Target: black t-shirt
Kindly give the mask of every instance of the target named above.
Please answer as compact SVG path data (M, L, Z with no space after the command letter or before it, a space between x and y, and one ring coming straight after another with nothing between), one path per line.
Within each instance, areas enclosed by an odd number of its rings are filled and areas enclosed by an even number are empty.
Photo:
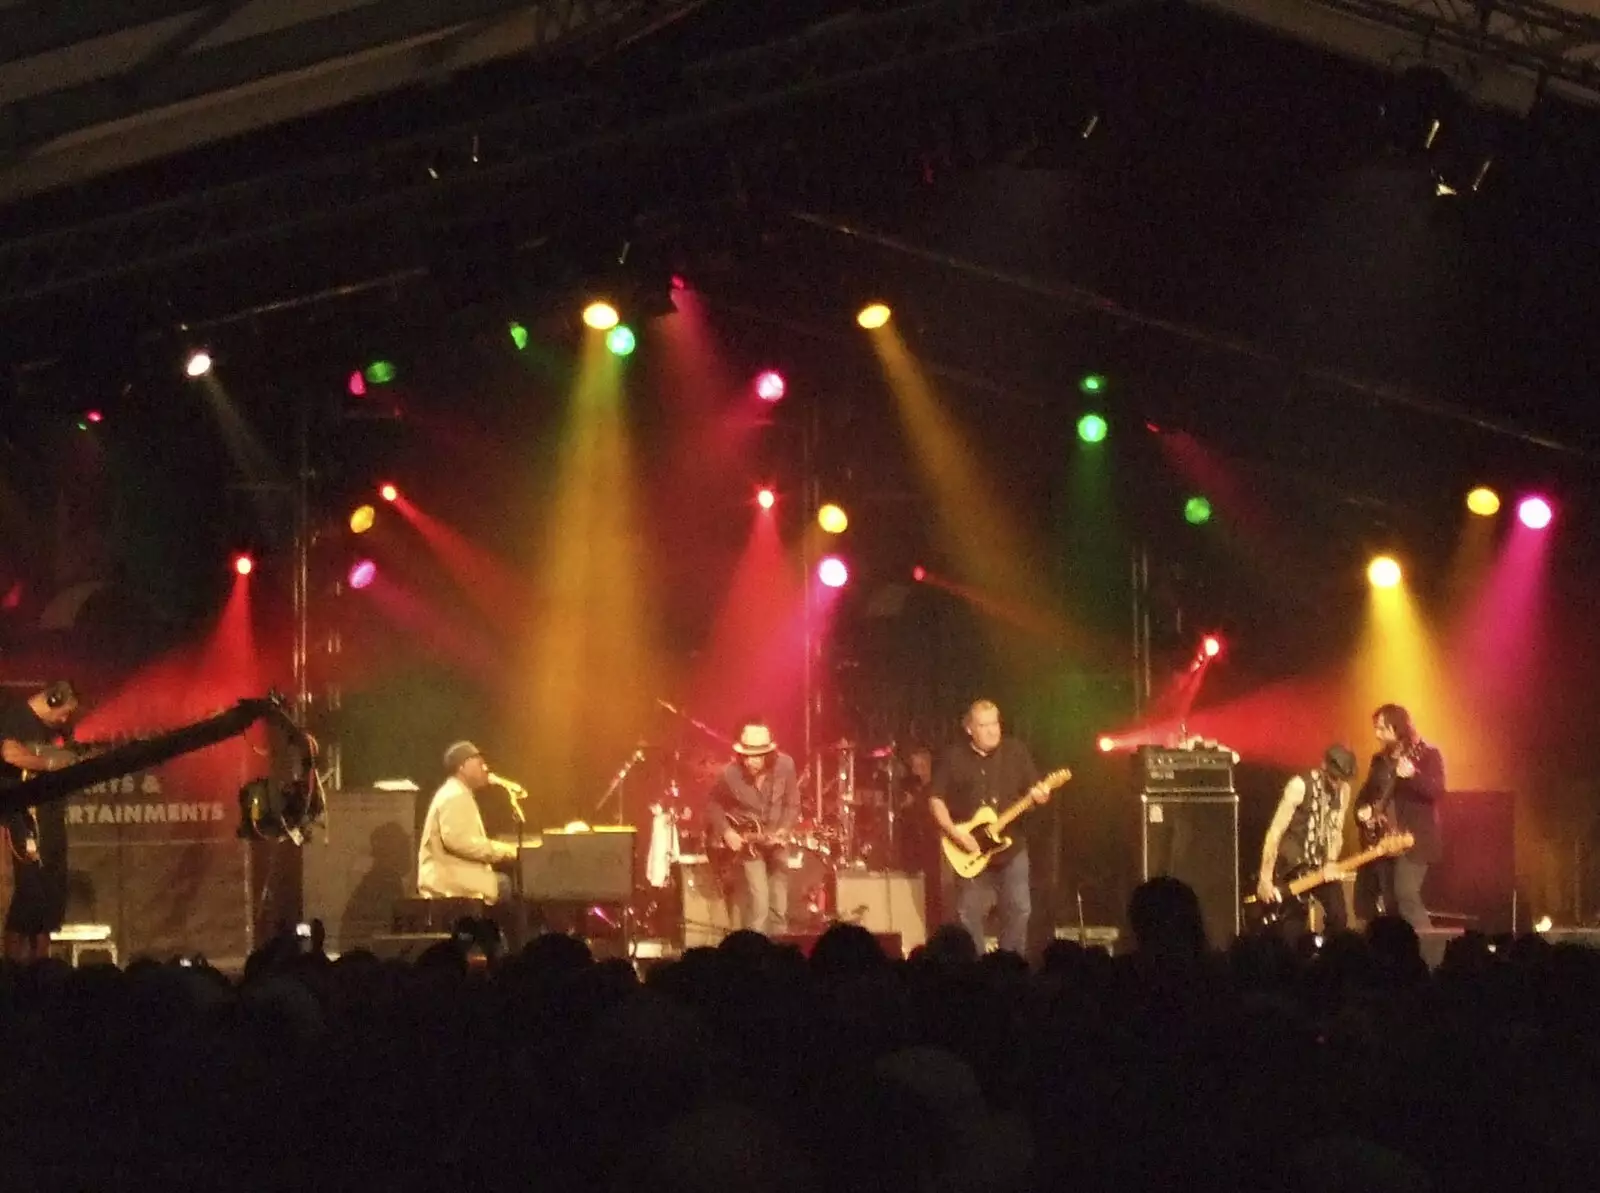
M31 747L54 741L60 735L58 731L39 718L25 699L13 700L0 701L0 741L11 740ZM0 781L15 780L22 774L19 769L0 757Z
M1000 810L1016 800L1040 778L1028 748L1016 738L1005 737L991 754L982 755L968 742L946 748L935 767L928 794L944 801L953 821L960 823L970 818L981 804L988 804Z

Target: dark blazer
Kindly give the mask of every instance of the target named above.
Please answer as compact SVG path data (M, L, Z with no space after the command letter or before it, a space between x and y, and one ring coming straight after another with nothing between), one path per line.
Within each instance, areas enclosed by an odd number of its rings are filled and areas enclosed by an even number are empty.
M1417 772L1410 778L1399 778L1394 773L1395 759L1383 751L1374 755L1369 766L1369 772L1356 801L1358 807L1366 803L1381 802L1384 788L1392 783L1393 830L1412 833L1416 842L1406 856L1423 863L1437 862L1442 854L1442 839L1439 824L1439 802L1445 795L1445 778L1442 754L1437 748L1419 742L1408 750Z

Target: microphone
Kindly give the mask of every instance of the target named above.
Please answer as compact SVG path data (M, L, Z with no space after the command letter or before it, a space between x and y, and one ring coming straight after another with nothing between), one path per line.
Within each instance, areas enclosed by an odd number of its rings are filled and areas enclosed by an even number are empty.
M526 795L526 790L519 784L509 779L502 777L491 772L487 776L489 781L504 788L511 793L519 795Z

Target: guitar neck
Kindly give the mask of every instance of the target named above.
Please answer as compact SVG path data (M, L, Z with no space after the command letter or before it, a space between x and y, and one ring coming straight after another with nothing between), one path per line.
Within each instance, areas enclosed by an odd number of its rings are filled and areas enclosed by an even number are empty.
M1342 870L1352 870L1357 869L1386 854L1386 847L1380 844L1357 853L1346 859L1341 859L1331 864ZM1324 880L1321 873L1317 871L1294 880L1289 885L1290 894L1299 895L1322 884Z
M991 829L996 834L1002 831L1013 821L1029 809L1034 804L1033 789L1030 786L1030 790L1000 813Z

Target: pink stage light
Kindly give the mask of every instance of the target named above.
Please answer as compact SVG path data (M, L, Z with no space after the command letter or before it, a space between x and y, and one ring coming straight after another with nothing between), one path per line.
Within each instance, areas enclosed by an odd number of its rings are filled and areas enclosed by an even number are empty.
M97 409L91 409L86 413L85 418L87 422L94 424L102 422L104 417L102 412Z
M774 508L776 501L776 493L769 487L761 487L757 493L756 500L759 507L764 510L770 510Z
M1518 512L1519 519L1528 529L1540 530L1546 528L1553 519L1553 509L1547 501L1539 496L1525 498L1519 503Z
M1215 658L1221 653L1222 647L1221 639L1214 635L1208 635L1203 638L1202 645L1203 654L1207 658Z
M353 564L349 571L347 578L349 585L352 589L359 590L369 587L376 578L377 570L375 563L369 559L362 559Z
M915 582L921 582L925 581L927 574L926 570L922 565L918 565L912 568L912 577Z
M367 391L366 382L363 374L359 369L350 373L347 380L347 388L350 395L357 397L365 396Z
M781 374L773 370L767 370L760 373L755 380L755 391L758 397L767 402L776 402L782 399L786 392L786 382Z
M825 586L833 589L841 588L848 582L849 574L846 564L840 558L829 556L822 559L819 564L817 573L819 581Z

